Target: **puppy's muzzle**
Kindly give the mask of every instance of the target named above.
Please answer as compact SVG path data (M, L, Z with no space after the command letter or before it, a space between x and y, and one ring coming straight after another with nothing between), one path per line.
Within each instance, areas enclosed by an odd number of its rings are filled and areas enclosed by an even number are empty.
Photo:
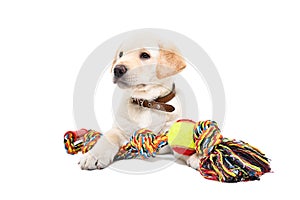
M114 69L114 74L115 78L119 78L123 76L127 71L127 68L123 65L116 65Z

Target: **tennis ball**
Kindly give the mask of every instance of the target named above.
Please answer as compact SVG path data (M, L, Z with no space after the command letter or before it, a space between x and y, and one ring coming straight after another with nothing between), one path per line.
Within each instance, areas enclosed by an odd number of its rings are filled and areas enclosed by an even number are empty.
M195 123L194 121L187 119L183 119L176 121L170 128L168 132L168 143L175 152L179 154L188 156L194 154L195 152L195 144L193 138L193 130Z

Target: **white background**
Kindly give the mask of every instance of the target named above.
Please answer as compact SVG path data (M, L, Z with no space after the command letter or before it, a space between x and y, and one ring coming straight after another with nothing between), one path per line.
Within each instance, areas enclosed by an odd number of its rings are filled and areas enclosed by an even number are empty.
M173 1L108 1L104 3L89 1L51 1L47 3L39 1L9 1L0 3L0 83L1 101L0 106L1 140L0 191L3 199L59 199L109 199L133 198L146 199L245 199L280 198L299 199L296 188L300 177L298 168L299 162L298 150L299 136L299 85L300 49L299 4L295 1L213 1L192 3L186 0L179 5ZM203 179L197 172L182 165L174 164L170 167L155 173L143 175L131 175L119 173L109 169L98 171L81 171L77 166L78 156L68 156L63 148L63 133L76 127L73 121L72 105L74 84L81 65L89 54L102 42L115 35L125 31L144 27L163 28L177 31L189 37L202 46L212 59L217 67L225 87L226 101L226 118L223 130L224 135L245 140L263 150L272 160L273 173L264 175L261 181L233 184L224 184Z

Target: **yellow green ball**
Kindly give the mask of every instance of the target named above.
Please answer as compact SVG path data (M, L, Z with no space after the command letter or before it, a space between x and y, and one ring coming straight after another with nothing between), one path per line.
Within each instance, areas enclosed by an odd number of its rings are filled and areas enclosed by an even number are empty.
M177 121L170 127L170 128L168 132L168 144L170 145L174 152L184 155L190 155L194 153L195 153L195 144L193 138L193 131L195 123L194 121L186 119L182 119Z

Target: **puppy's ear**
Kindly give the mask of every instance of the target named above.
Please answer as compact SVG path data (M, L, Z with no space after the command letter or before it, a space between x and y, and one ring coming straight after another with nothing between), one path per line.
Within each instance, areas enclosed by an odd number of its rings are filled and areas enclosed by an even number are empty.
M174 51L172 51L160 48L159 53L156 69L156 77L157 75L158 79L162 79L176 74L183 70L186 66L186 64L182 56Z

